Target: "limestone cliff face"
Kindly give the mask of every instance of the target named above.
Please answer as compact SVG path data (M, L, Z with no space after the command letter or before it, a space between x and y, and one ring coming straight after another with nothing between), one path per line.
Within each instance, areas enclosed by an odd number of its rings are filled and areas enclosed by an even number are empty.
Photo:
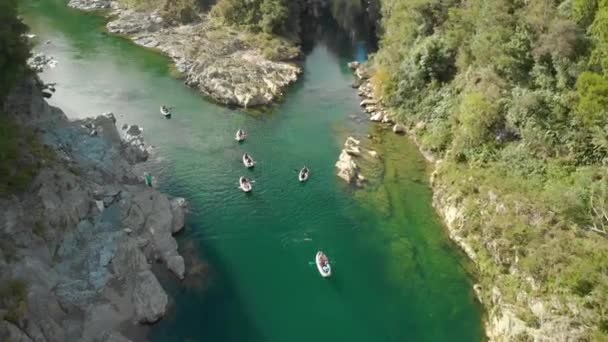
M0 237L14 248L14 255L8 260L0 255L0 283L16 279L22 280L28 285L26 304L19 317L0 321L0 340L25 341L125 341L119 330L134 324L155 322L165 314L169 299L151 269L151 263L161 261L178 278L184 278L184 261L177 251L177 244L172 234L183 228L185 211L184 199L172 199L143 183L132 171L132 163L148 157L141 145L128 143L121 139L111 115L79 121L69 121L60 109L49 106L41 96L35 81L28 80L19 84L8 98L5 110L13 119L38 131L41 141L55 151L56 158L44 164L27 192L0 199Z

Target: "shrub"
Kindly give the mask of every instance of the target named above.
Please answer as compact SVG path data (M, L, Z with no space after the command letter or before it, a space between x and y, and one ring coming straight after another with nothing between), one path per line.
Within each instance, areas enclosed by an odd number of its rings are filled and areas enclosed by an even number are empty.
M29 47L27 42L23 35L28 29L17 16L17 0L4 0L0 2L0 108L7 93L12 87L15 81L19 79L27 69L25 61L29 56Z
M4 317L0 318L18 325L23 318L26 310L28 285L25 281L18 279L10 279L2 284L0 287L0 306L6 310Z

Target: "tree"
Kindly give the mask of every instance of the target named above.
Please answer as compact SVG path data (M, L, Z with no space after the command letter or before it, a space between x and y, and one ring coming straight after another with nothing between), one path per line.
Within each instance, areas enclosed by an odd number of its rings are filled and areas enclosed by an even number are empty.
M592 72L583 72L578 78L576 86L578 97L578 102L576 110L578 115L586 124L592 126L604 122L608 120L608 79L602 75Z
M29 47L25 37L23 35L27 32L27 28L17 16L17 0L2 0L0 3L0 104L4 97L11 88L16 80L27 70L26 61L29 56Z

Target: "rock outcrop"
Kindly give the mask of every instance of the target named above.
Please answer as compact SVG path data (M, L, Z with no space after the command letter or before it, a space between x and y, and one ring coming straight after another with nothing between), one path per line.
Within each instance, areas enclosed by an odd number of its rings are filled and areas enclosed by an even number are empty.
M133 149L140 151L143 141L139 132L136 145L122 139L115 126L116 120L109 114L90 119L70 122L60 110L47 105L33 80L20 83L6 101L5 112L21 124L38 133L41 141L54 152L53 157L43 163L28 192L0 200L0 236L3 242L15 246L9 259L0 252L0 283L13 279L19 279L27 284L27 301L17 322L0 321L0 336L10 336L13 341L129 341L118 332L134 322L153 323L164 316L168 306L168 297L151 270L152 262L161 262L180 279L184 277L185 267L183 258L177 253L177 244L172 235L183 228L186 202L182 199L172 199L143 183L132 171L133 162L144 160L146 156L132 157Z
M219 26L213 23L203 14L196 23L178 26L167 23L158 13L124 8L112 1L111 21L107 24L108 31L116 34L127 35L137 44L162 51L174 61L177 70L183 75L186 84L197 89L217 102L244 107L251 107L269 104L281 97L286 87L296 81L302 69L291 63L271 61L264 57L260 49L250 42L248 35L223 26ZM89 10L107 2L100 0L72 0L68 5L83 10Z
M398 134L402 134L406 132L406 127L401 123L395 121L395 115L383 105L381 100L376 98L373 86L369 79L370 75L366 63L350 62L347 66L354 72L355 80L355 84L358 91L358 95L363 98L360 104L364 111L370 115L369 121L380 123L390 126L394 133Z
M27 60L27 64L35 71L40 72L47 68L54 68L59 63L52 56L48 56L42 53L36 53L31 57Z
M112 0L71 0L68 2L68 6L79 9L88 11L105 9L109 9L112 4Z
M348 137L341 152L338 160L335 165L337 170L337 176L350 184L354 184L360 187L364 185L366 178L361 174L359 166L357 163L357 158L364 158L363 149L360 145L360 141L352 137ZM378 158L377 152L371 150L367 150L367 154L364 156L369 156L372 158Z

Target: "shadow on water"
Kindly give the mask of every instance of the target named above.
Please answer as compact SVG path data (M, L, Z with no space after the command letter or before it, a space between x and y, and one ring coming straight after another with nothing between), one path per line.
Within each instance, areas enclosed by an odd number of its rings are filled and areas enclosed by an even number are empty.
M302 48L305 53L310 52L316 44L321 43L325 44L335 53L342 56L349 55L354 47L356 60L363 61L367 58L367 54L377 49L377 28L379 17L378 0L333 0L327 3L327 7L323 7L312 10L303 11L301 22L301 31Z
M205 336L205 341L241 341L242 336L247 336L250 341L265 341L264 336L246 311L247 306L239 299L238 292L234 287L236 283L231 274L229 266L222 260L221 253L215 249L212 243L206 243L197 233L198 229L195 223L189 220L186 231L177 238L180 248L179 252L185 259L187 272L184 280L180 282L176 278L165 273L165 277L161 278L163 285L172 296L173 303L179 303L179 309L175 304L171 305L166 317L154 325L154 329L148 331L148 339L155 341L200 341L200 336Z

